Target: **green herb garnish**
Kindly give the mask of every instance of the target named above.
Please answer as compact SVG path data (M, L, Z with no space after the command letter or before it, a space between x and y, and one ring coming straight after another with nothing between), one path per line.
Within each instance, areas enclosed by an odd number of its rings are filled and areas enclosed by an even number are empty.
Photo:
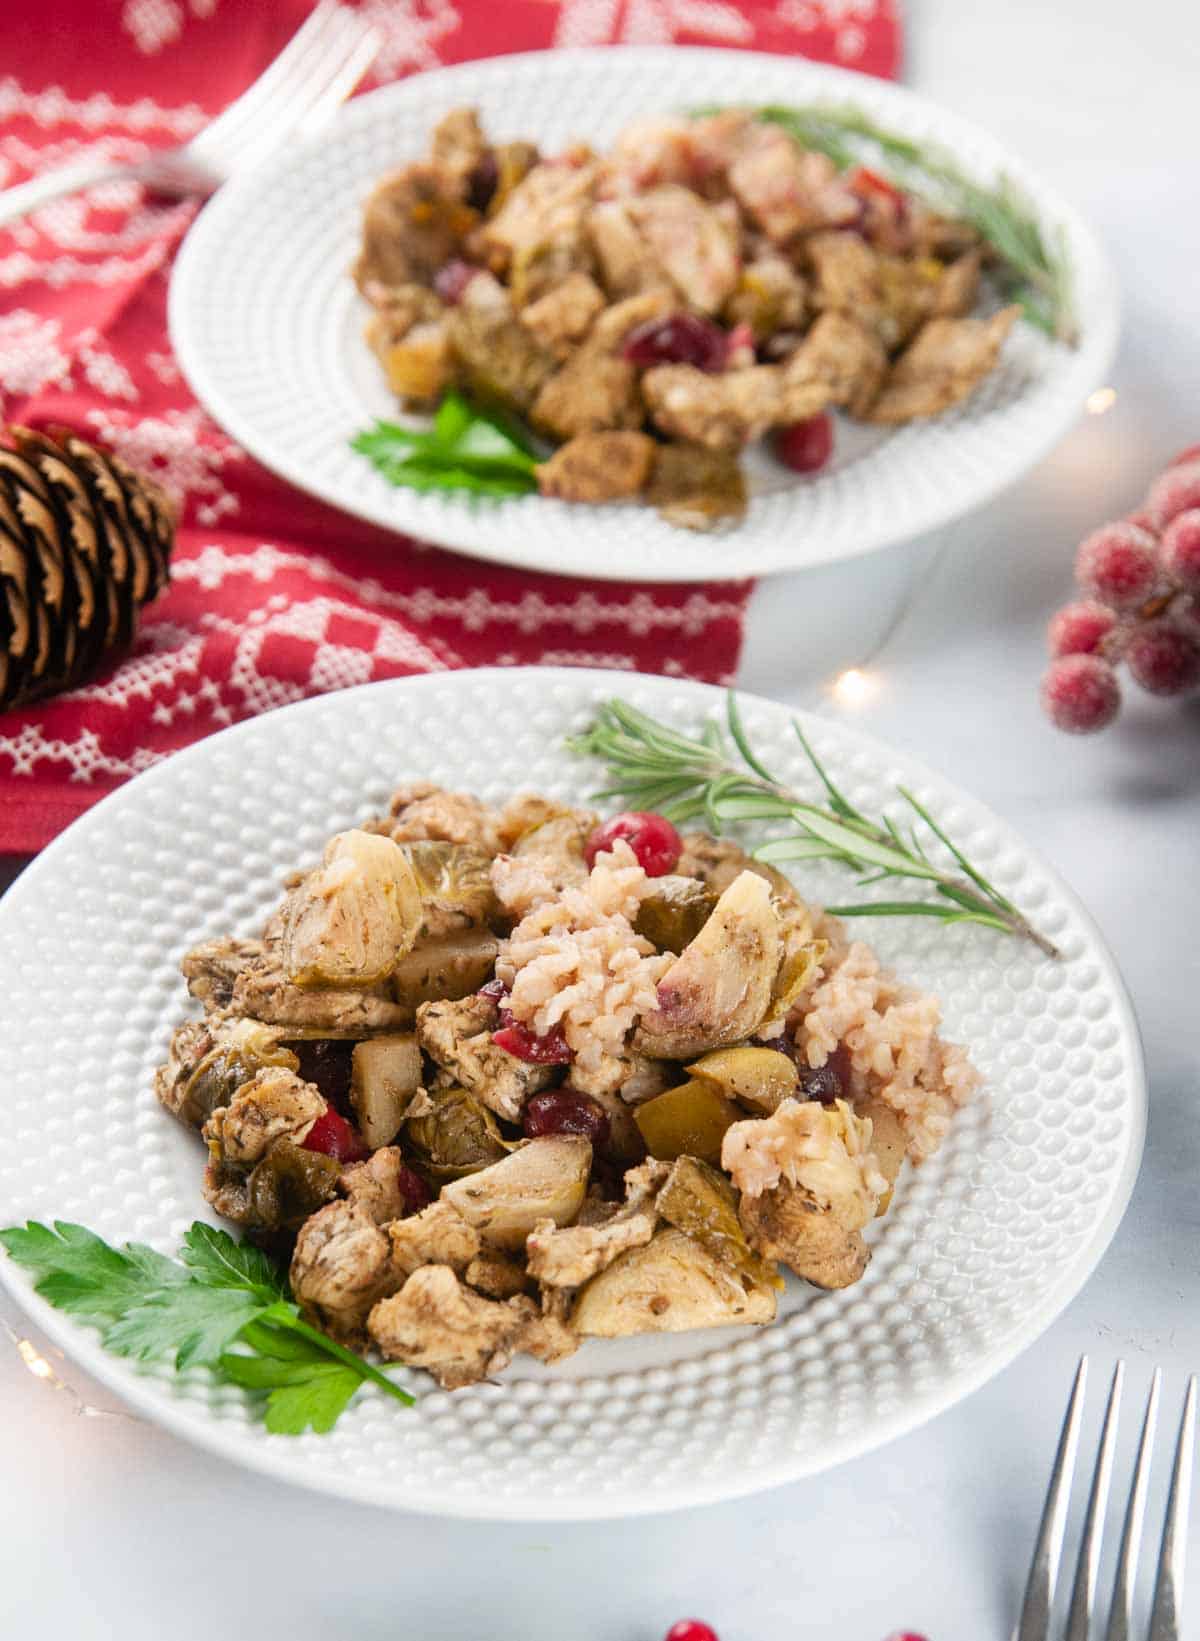
M0 1242L13 1260L36 1277L34 1290L52 1305L100 1328L105 1347L119 1355L147 1361L168 1360L179 1370L205 1366L220 1380L265 1394L264 1421L269 1432L284 1434L330 1431L362 1383L372 1382L406 1405L414 1399L374 1366L304 1323L282 1275L263 1253L202 1222L195 1222L183 1238L179 1262L136 1242L117 1249L80 1225L56 1221L52 1227L30 1221L26 1226L0 1229Z
M763 844L753 851L754 858L769 864L821 858L867 874L861 884L892 878L918 880L939 898L858 903L828 907L834 916L918 916L936 918L947 924L975 923L1031 942L1053 959L1061 956L1051 941L1035 929L1008 899L978 871L914 795L901 786L899 795L936 841L926 845L910 821L907 838L891 815L875 823L855 808L834 783L794 719L793 728L821 785L823 801L817 803L776 781L749 745L734 693L726 701L726 730L741 760L731 756L723 728L711 719L700 737L687 737L617 698L604 703L585 733L567 741L573 753L598 757L608 766L612 784L593 796L658 811L677 824L700 819L717 835L726 824L753 821L788 821L796 831ZM955 867L938 866L929 856L938 843L947 851Z
M1079 339L1071 305L1068 267L1061 242L1050 252L1033 207L1010 178L1001 177L994 188L986 188L964 174L945 150L904 138L881 127L854 106L815 105L804 107L769 105L750 110L756 118L781 126L804 147L825 153L842 170L865 163L939 212L970 223L998 256L1000 280L1007 295L1020 304L1028 320L1055 338L1073 345ZM712 107L695 113L719 112Z
M536 455L514 427L474 406L453 389L445 395L429 430L413 430L382 420L350 441L353 449L366 456L389 483L421 490L464 490L491 497L522 495L536 491Z

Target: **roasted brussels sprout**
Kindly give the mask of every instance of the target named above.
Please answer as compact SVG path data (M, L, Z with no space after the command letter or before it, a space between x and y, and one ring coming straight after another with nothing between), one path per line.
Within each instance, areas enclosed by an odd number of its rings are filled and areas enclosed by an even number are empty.
M738 1213L750 1244L766 1258L784 1263L797 1275L816 1286L830 1290L848 1288L863 1276L872 1255L859 1230L849 1229L805 1187L782 1180L775 1188L755 1197L742 1196Z
M401 842L399 846L411 866L425 907L427 923L431 913L457 914L464 926L487 923L497 908L489 871L491 858L484 850L468 845L435 840Z
M486 1245L515 1253L524 1249L526 1238L539 1221L550 1220L561 1226L574 1221L584 1201L593 1152L588 1140L575 1136L554 1136L532 1139L489 1168L445 1186L442 1194L479 1233Z
M399 960L388 982L396 1002L414 1014L422 1003L437 1000L459 1000L479 989L491 976L498 951L498 942L487 928L470 929L435 940L423 941Z
M178 1107L178 1114L182 1120L199 1127L220 1107L229 1105L238 1090L261 1070L268 1067L283 1067L292 1071L299 1071L298 1057L281 1044L276 1033L258 1021L237 1021L225 1038L200 1061L188 1080Z
M421 896L414 870L399 846L387 837L355 829L336 835L326 847L322 862L292 893L284 909L282 948L285 976L296 985L311 987L362 987L376 984L391 975L398 959L413 946L423 922Z
M724 1094L755 1110L771 1114L785 1098L795 1097L799 1083L799 1073L793 1061L784 1053L767 1047L744 1046L712 1051L686 1068L691 1076L713 1084Z
M659 952L679 954L696 938L717 903L717 895L695 878L670 875L657 879L652 890L641 902L634 925L637 933L652 943Z
M589 828L576 812L564 807L559 813L553 813L521 834L511 852L519 857L567 858L584 866L584 850Z
M421 1056L414 1033L382 1035L356 1044L353 1048L349 1098L365 1143L373 1150L387 1145L397 1134L412 1099L420 1086L422 1070Z
M719 1162L725 1131L740 1118L738 1110L710 1081L691 1080L652 1099L636 1108L634 1118L650 1155L666 1162L687 1155L712 1163Z
M648 1244L628 1250L580 1290L570 1322L576 1331L587 1336L617 1337L649 1332L673 1332L736 1324L764 1324L775 1319L777 1304L774 1288L749 1283L695 1239L674 1228L661 1229Z
M761 1030L781 1024L785 1020L794 1001L815 980L816 972L828 949L828 941L807 939L807 922L801 923L802 934L798 928L787 929L785 920L783 954L772 983L770 1004L761 1025Z
M710 1252L751 1282L782 1288L783 1283L774 1267L751 1249L738 1217L737 1195L727 1178L708 1164L689 1155L677 1159L656 1200L657 1213L664 1219L700 1243Z
M457 1180L488 1167L506 1156L512 1147L502 1136L494 1115L482 1102L462 1088L433 1089L415 1100L404 1126L405 1142L423 1172L435 1183Z
M343 1164L330 1156L307 1150L286 1139L278 1140L250 1173L248 1187L250 1223L264 1228L297 1230L313 1213L334 1197Z

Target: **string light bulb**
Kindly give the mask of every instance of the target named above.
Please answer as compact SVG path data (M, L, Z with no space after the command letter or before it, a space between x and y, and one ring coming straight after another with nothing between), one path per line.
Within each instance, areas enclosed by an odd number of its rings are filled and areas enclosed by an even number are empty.
M832 680L830 691L841 706L858 707L864 705L878 693L879 681L877 674L858 667L850 667L839 674Z
M1113 407L1117 399L1116 390L1110 386L1105 386L1095 390L1090 394L1085 402L1086 408L1089 414L1096 415L1104 414Z
M20 1337L16 1342L17 1351L26 1368L36 1377L44 1381L56 1379L52 1365L45 1357L41 1355L31 1340Z

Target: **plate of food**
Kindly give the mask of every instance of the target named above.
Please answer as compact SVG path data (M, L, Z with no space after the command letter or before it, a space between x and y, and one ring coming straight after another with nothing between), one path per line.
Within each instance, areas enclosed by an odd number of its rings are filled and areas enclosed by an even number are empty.
M1089 229L1040 179L974 127L905 90L841 70L731 50L623 48L516 55L424 74L355 100L318 144L293 150L219 192L190 231L174 270L170 300L171 339L189 382L213 415L249 452L296 485L369 521L492 559L536 569L628 580L734 577L828 563L911 537L980 504L1043 456L1079 415L1114 354L1118 311L1114 273Z
M389 681L290 706L190 747L103 801L41 854L0 903L7 1144L0 1162L0 1278L61 1348L146 1416L232 1461L327 1493L423 1512L519 1519L614 1517L727 1498L814 1473L915 1427L994 1375L1059 1314L1101 1257L1126 1205L1142 1150L1146 1098L1137 1032L1120 978L1090 919L1055 874L985 807L853 728L694 684L583 670L502 669Z

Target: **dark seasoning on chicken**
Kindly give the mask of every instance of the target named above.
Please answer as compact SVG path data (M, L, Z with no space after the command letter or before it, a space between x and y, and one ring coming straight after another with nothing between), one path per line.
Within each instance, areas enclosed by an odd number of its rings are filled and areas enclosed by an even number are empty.
M188 953L182 970L205 1015L178 1027L155 1088L166 1109L201 1133L209 1151L203 1191L212 1207L290 1265L291 1287L308 1320L338 1342L429 1370L446 1389L482 1380L523 1351L546 1362L569 1356L583 1339L772 1321L784 1266L820 1287L843 1288L861 1277L871 1254L862 1232L886 1208L904 1159L929 1156L978 1080L963 1050L939 1038L937 1001L899 984L835 922L806 905L782 875L701 832L683 838L659 815L598 816L527 794L500 808L420 783L396 791L388 814L333 837L315 869L296 874L258 939L216 938Z
M409 410L430 411L451 389L518 419L556 449L535 471L541 493L581 503L641 498L676 525L705 529L739 519L747 503L739 451L768 430L779 430L778 451L787 460L787 431L835 408L860 421L888 426L938 414L963 401L995 366L1018 308L972 318L987 247L969 224L945 219L863 167L847 175L782 129L737 109L703 117L648 117L629 126L606 157L581 144L546 158L530 143L489 144L472 109L450 112L433 132L429 157L385 177L366 202L357 284L374 311L366 333L396 395Z

